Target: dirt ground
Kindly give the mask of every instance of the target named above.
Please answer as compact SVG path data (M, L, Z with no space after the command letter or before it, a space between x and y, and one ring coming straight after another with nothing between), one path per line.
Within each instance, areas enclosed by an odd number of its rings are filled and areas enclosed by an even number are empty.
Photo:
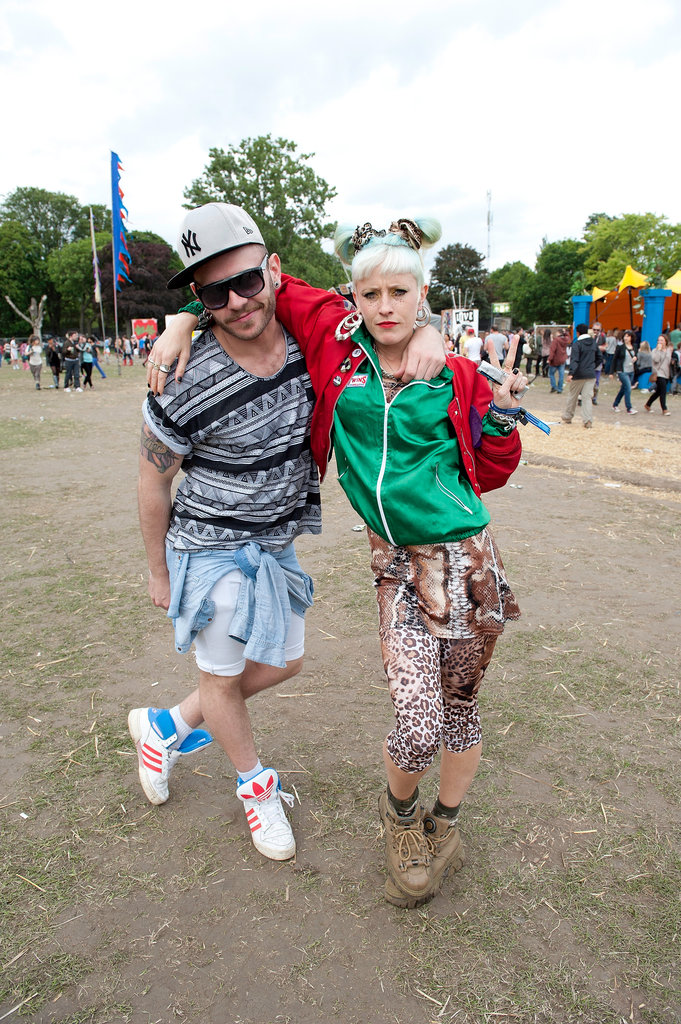
M669 398L672 416L612 414L613 382L603 382L593 431L559 422L565 399L537 380L526 405L553 425L551 436L523 427L524 460L508 487L487 497L494 528L523 616L499 642L482 698L486 753L461 817L467 863L431 904L417 911L399 911L382 901L384 870L376 801L383 783L379 748L392 718L378 651L365 533L331 473L323 488L324 534L297 543L302 563L315 579L316 602L308 617L305 668L297 678L251 702L258 747L297 799L292 815L299 850L293 863L268 863L251 846L230 766L216 744L180 762L172 777L169 804L152 809L141 792L125 716L133 705L174 705L195 683L194 659L174 654L169 623L146 597L145 558L136 520L135 489L143 371L109 365L109 377L88 394L35 391L26 373L0 369L0 435L4 642L0 656L1 801L0 1018L78 1024L117 1021L202 1024L505 1022L672 1022L680 1020L681 838L679 737L681 397Z

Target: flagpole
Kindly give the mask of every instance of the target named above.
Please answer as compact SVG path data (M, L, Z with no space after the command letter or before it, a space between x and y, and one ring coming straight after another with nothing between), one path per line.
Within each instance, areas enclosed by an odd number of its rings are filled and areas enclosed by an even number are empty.
M105 337L105 325L99 271L99 267L96 248L93 211L90 206L90 225L92 246L93 258L93 265L95 280L95 300L98 301L100 312L100 317L102 332L102 344L104 343Z
M118 327L117 296L117 264L115 239L114 235L115 229L113 203L112 204L112 212L111 216L112 222L112 255L113 277L113 296L114 312L115 330L114 347L116 347L116 340L119 334Z

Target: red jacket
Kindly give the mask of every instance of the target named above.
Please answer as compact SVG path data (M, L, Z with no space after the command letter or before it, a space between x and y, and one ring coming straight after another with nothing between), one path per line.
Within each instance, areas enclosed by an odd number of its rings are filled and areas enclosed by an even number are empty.
M557 335L552 339L548 360L548 364L555 367L565 364L567 361L567 349L571 344L571 339L566 335Z
M345 301L337 294L313 288L302 281L282 274L282 284L277 293L277 318L296 338L304 354L316 397L311 426L311 450L323 479L330 455L334 408L345 386L365 357L363 349L351 339L340 342L335 339L336 327L348 311ZM476 372L476 364L465 358L450 356L446 362L453 372L453 397L448 410L460 447L463 465L476 495L503 486L516 468L521 456L521 444L517 429L505 437L482 434L482 420L492 398L492 391L486 380Z

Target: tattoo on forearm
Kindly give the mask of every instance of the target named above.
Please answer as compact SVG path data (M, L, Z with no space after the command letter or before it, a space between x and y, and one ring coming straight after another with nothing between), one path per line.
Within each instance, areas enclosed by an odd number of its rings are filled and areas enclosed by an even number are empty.
M173 466L177 458L176 454L154 435L153 435L145 423L142 428L141 435L141 446L140 450L142 455L157 468L158 472L162 474Z

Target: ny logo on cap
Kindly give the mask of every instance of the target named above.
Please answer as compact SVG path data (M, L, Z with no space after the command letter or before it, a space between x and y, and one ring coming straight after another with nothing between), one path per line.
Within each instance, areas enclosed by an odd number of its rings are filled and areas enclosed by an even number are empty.
M201 251L201 248L197 241L195 231L186 231L188 232L181 237L181 242L185 250L186 258L189 259L195 255L196 253Z

